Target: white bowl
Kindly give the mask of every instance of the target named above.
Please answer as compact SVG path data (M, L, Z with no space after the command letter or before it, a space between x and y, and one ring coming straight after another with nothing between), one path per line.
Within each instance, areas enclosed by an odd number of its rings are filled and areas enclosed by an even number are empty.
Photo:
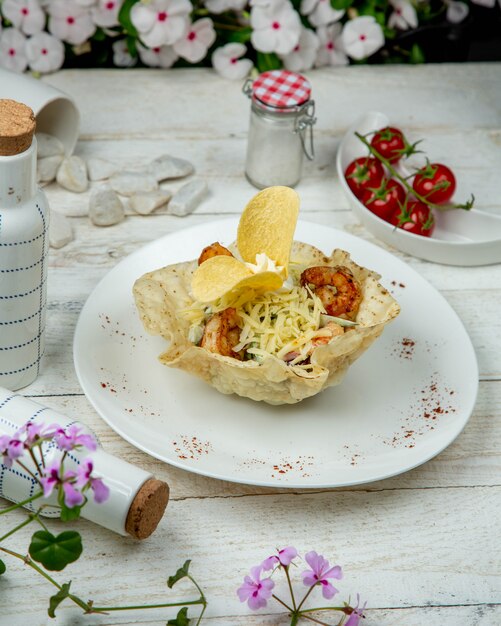
M436 226L432 237L423 237L397 228L380 218L362 204L353 193L347 184L344 173L348 165L355 159L366 154L364 147L354 133L366 134L389 125L389 120L384 114L377 112L369 112L348 130L340 144L337 155L337 171L341 185L355 214L369 231L381 240L394 247L413 256L438 263L461 266L475 266L501 263L501 217L473 209L468 210L435 211Z

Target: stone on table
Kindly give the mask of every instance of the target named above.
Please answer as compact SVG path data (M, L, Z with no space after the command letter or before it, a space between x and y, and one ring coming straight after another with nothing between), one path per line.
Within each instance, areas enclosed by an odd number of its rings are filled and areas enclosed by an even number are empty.
M124 219L125 214L124 207L117 193L106 184L93 190L90 196L89 207L89 217L93 224L100 226L110 226L118 223Z
M60 140L53 136L42 132L36 133L37 145L37 154L38 158L42 158L54 156L64 156L64 147Z
M170 200L172 196L171 192L162 190L158 190L158 191L145 194L137 194L130 197L129 202L129 207L135 212L142 215L148 215L158 208L166 204Z
M43 183L47 183L51 182L55 180L58 169L61 164L63 159L63 155L53 155L55 156L42 157L37 160L37 182Z
M170 202L168 208L168 214L182 217L192 213L204 198L207 195L208 189L206 182L200 179L195 179L185 184L175 193Z
M85 163L79 156L72 156L71 157L63 159L56 176L57 183L66 189L78 193L85 192L88 188L88 184L87 171Z
M118 193L125 196L129 196L147 193L150 193L158 189L158 183L155 177L148 173L132 171L122 171L115 174L110 178L109 182L113 190Z
M159 183L160 182L166 180L186 177L194 172L194 167L190 162L183 159L177 158L167 154L164 154L152 161L149 166L149 170Z
M74 239L70 220L65 216L57 211L51 210L50 216L49 237L49 241L50 247L57 249L64 247Z
M89 179L92 181L99 181L108 179L118 171L118 167L113 163L107 160L96 157L87 158L87 167Z

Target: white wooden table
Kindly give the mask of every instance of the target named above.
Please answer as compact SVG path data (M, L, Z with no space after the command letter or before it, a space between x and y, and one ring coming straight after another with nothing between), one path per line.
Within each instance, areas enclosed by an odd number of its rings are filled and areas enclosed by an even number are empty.
M243 175L249 104L237 83L226 82L207 70L160 71L64 71L45 79L75 97L82 114L81 138L76 152L84 157L101 156L127 166L136 166L165 152L190 159L210 185L210 196L191 217L178 218L159 213L149 217L131 216L115 227L97 229L85 216L89 194L72 194L54 186L46 188L53 208L72 216L76 240L60 251L51 250L47 350L42 376L23 393L90 424L108 451L141 466L169 482L173 494L167 513L153 537L139 544L82 521L75 525L83 533L87 563L78 562L57 576L60 581L73 580L74 591L101 604L120 603L165 602L169 596L164 581L188 557L210 601L207 623L219 626L284 625L290 622L274 607L251 616L234 594L248 568L261 560L275 546L294 544L302 551L315 548L344 567L343 598L358 591L369 601L366 626L490 626L501 623L500 542L501 440L501 266L462 268L435 265L395 252L440 290L462 319L475 345L480 367L480 387L476 408L465 430L447 450L423 466L393 479L347 489L303 492L247 487L200 477L157 462L122 440L96 415L81 391L73 370L72 339L77 318L85 300L100 278L124 256L162 234L239 212L253 192ZM459 177L458 198L475 191L478 209L501 211L501 64L405 67L349 67L310 73L318 114L316 162L308 164L298 190L302 200L302 219L336 227L373 241L349 210L335 173L334 157L340 136L354 119L370 108L383 111L414 138L425 137L427 152L451 165ZM0 579L0 625L5 626L37 626L50 622L46 610L53 588L21 564L9 562L9 574ZM166 612L77 617L73 610L59 610L58 624L163 624L174 614ZM28 528L15 543L22 549L32 531Z

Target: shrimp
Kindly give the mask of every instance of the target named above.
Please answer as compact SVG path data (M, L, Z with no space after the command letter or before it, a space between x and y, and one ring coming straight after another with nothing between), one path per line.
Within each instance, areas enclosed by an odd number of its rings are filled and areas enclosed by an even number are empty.
M209 319L206 324L200 346L211 352L242 360L242 355L232 350L239 343L240 332L239 323L240 319L235 309L230 307L220 312L213 314Z
M344 328L340 325L334 322L328 322L323 328L318 331L319 335L315 336L311 341L312 348L315 348L320 345L325 345L329 343L334 337L339 336L344 334Z
M223 246L218 242L214 242L214 243L204 248L198 260L198 265L200 265L205 261L215 256L233 256L230 250L229 250Z
M315 293L321 300L327 314L332 316L345 318L351 320L355 320L362 298L361 289L359 284L354 277L351 271L345 266L318 266L311 267L302 272L300 281L302 286L308 285L312 285Z

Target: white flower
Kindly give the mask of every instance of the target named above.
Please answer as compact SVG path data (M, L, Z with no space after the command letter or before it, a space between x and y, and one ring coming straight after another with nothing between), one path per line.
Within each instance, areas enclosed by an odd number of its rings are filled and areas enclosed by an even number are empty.
M26 55L26 38L17 28L6 28L3 32L0 38L0 66L12 71L21 73L26 69L28 62Z
M212 56L212 62L213 66L218 73L225 78L236 80L241 80L247 76L252 68L252 61L249 59L240 59L247 51L246 45L239 43L229 43L216 49Z
M46 32L41 32L31 37L26 44L26 55L28 59L30 68L35 71L45 74L58 70L63 64L65 56L65 51L63 43L60 40Z
M97 1L98 0L75 0L76 3L83 7L84 7L88 8L96 5Z
M391 28L396 28L402 30L406 30L409 28L416 28L418 24L418 20L416 11L413 5L407 0L391 0L391 4L393 5L394 9L388 20L388 26Z
M137 48L140 59L146 65L153 67L170 68L175 63L179 56L175 52L172 46L164 46L151 49L145 47L138 43Z
M37 0L4 0L1 4L1 12L5 18L9 20L13 25L24 33L30 35L40 32L45 28L46 16L39 4Z
M295 72L300 72L308 70L312 68L315 62L320 43L316 34L311 30L307 28L303 28L298 43L290 53L282 56L283 63L287 70Z
M49 23L49 31L59 39L67 42L73 45L80 45L89 39L94 33L96 28L90 16L90 12L72 0L53 0L48 7L50 16Z
M251 25L253 29L251 36L251 41L254 48L259 51L267 53L275 52L281 54L289 54L298 43L301 31L301 24L299 16L288 0L277 0L267 7L256 6L252 8L251 15Z
M316 61L316 66L319 67L327 65L346 65L350 62L345 54L342 37L342 28L341 24L337 23L330 26L318 28L317 33L320 44Z
M463 21L469 14L469 9L468 5L464 2L454 0L450 0L447 10L446 15L447 20L452 23L459 23Z
M172 44L181 38L185 32L188 25L188 16L192 8L191 2L187 0L152 0L148 2L144 0L133 5L131 12L131 19L133 24L138 31L144 44L151 48Z
M372 16L361 16L348 21L344 26L342 37L343 47L346 53L352 58L357 60L364 59L373 54L383 46L385 41L383 32L381 27Z
M206 0L205 3L206 8L211 12L217 14L230 10L234 10L239 11L243 9L247 3L247 0Z
M130 53L128 49L127 44L125 39L115 41L112 45L113 53L113 62L115 66L120 67L132 67L137 64L137 59L133 57Z
M110 28L119 25L118 14L121 8L122 2L118 0L99 0L97 6L91 8L91 15L93 20L96 25L102 28Z
M483 6L489 8L493 8L495 5L495 0L472 0L472 2L478 5Z
M308 19L311 24L316 27L328 24L340 20L343 16L345 12L344 10L335 10L332 6L330 0L301 0L300 10L301 14L308 16Z
M216 34L214 29L212 20L207 17L198 20L190 25L183 37L174 43L174 49L177 54L191 63L197 63L203 59L206 55L209 47L213 44L216 38Z

